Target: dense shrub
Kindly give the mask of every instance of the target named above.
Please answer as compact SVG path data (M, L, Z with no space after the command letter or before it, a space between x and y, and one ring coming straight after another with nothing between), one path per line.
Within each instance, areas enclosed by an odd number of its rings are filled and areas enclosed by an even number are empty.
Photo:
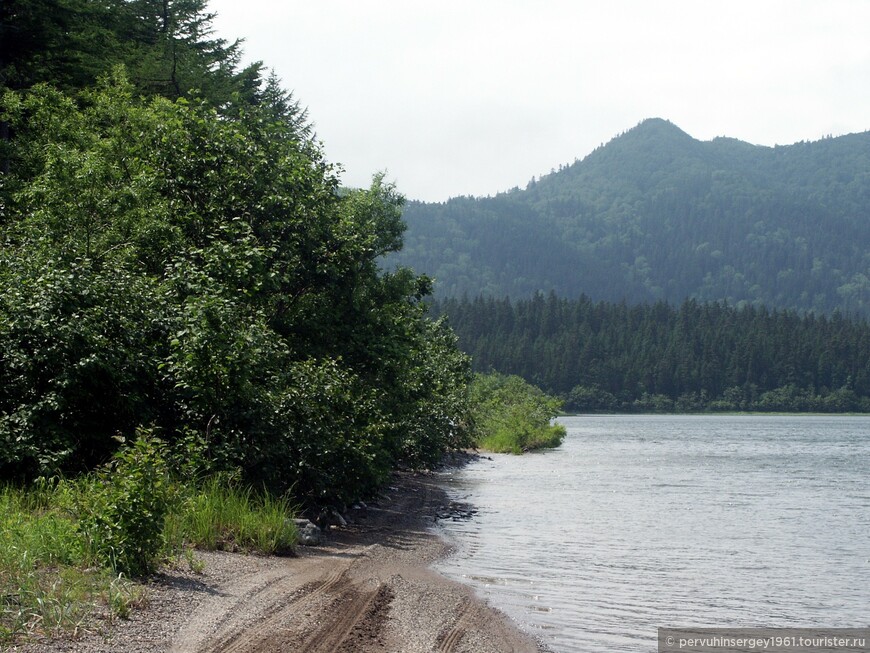
M120 432L132 432L138 424L153 418L156 406L148 397L156 382L157 338L164 328L159 312L160 301L150 280L123 270L100 270L90 260L75 260L64 266L1 252L4 274L0 274L0 324L0 356L3 362L0 379L0 469L8 476L32 476L61 469L78 472L105 460L118 445L111 437Z
M496 452L514 453L559 446L566 433L564 426L552 423L552 419L558 414L562 402L558 399L545 394L519 377L490 374L476 375L472 387L472 400L478 445L488 450Z
M406 270L382 271L378 260L401 246L403 198L378 176L368 190L345 190L303 124L266 103L226 114L191 100L137 99L120 68L97 87L74 98L46 87L3 95L0 112L14 132L0 199L0 477L79 472L107 461L118 447L116 436L155 426L171 451L183 450L192 437L202 439L203 468L241 472L246 483L281 493L290 488L303 503L344 503L375 488L396 463L430 464L447 448L466 442L468 362L447 327L430 322L421 301L432 284Z
M169 512L173 497L162 442L142 433L130 446L120 449L111 464L89 479L83 479L87 489L82 493L79 528L95 558L115 571L130 576L139 576L155 571L164 548L163 532L166 517Z

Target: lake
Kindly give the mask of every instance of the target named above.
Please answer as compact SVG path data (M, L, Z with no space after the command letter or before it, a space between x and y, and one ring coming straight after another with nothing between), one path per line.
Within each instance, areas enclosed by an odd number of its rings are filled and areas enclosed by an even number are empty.
M452 498L472 504L479 512L469 521L441 521L439 527L456 550L438 566L442 573L475 586L481 594L556 652L655 651L657 627L870 627L870 416L592 416L560 418L569 433L560 449L520 456L494 455L444 477Z

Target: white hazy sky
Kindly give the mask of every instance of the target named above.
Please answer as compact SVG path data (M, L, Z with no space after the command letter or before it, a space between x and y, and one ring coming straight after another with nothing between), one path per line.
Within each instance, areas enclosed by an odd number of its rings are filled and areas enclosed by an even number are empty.
M870 130L870 0L436 0L210 0L218 35L228 39L243 38L246 61L263 60L307 108L329 160L341 164L345 185L367 186L375 172L384 171L408 198L439 202L457 195L494 195L590 153L594 148L649 117L666 118L699 140L727 135L760 145L784 144Z

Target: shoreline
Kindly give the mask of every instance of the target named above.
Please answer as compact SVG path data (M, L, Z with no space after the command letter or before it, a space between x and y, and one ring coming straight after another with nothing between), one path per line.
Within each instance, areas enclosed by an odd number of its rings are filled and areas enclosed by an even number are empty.
M294 557L271 557L219 552L195 552L205 565L201 573L169 568L144 583L149 604L132 612L128 620L118 620L71 638L33 641L6 649L18 653L274 653L292 651L363 653L501 653L506 651L541 653L547 649L476 594L473 588L445 577L431 568L431 564L449 552L449 543L431 528L439 516L451 507L437 473L396 472L379 498L361 509L351 511L348 526L330 530L323 546L299 547ZM458 456L446 468L460 466L471 457Z

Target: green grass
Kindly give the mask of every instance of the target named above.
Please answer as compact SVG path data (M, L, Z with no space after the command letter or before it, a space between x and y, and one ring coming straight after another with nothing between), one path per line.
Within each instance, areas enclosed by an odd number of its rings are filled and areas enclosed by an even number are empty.
M31 634L53 635L80 630L97 613L111 617L123 617L141 597L130 580L116 577L105 569L92 567L87 550L77 530L75 517L70 510L71 497L76 490L74 484L62 482L42 483L27 489L0 487L0 643Z
M245 551L266 554L281 554L291 552L297 539L295 524L291 518L294 512L288 500L256 492L233 481L224 475L215 475L205 480L184 498L179 508L171 513L167 521L166 537L176 548L188 545L207 550Z
M94 553L79 525L80 513L92 498L93 478L85 477L73 481L63 480L43 481L27 487L0 487L0 645L36 635L53 637L74 634L95 624L98 616L103 619L127 618L132 610L146 600L144 586L106 568ZM201 572L203 563L195 557L190 547L275 554L291 552L297 537L290 501L255 492L223 476L213 476L193 486L176 486L176 498L166 519L163 534L165 545L161 559L184 557L192 570Z

